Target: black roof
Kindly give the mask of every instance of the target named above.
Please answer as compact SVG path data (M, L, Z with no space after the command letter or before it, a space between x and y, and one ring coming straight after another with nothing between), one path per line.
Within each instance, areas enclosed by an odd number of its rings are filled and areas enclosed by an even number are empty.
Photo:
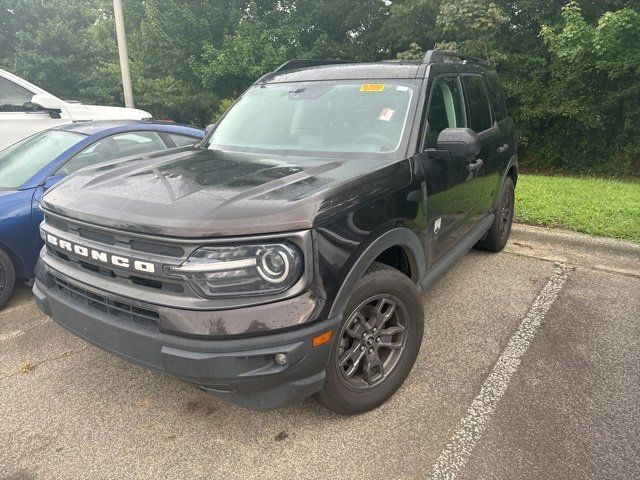
M376 63L346 63L342 64L317 66L292 70L276 71L266 75L259 80L259 82L272 83L323 80L360 79L412 79L419 78L419 72L421 64L414 62L404 62L400 63L392 62L380 62Z
M274 71L263 76L255 83L271 83L326 80L359 79L410 79L423 78L428 66L433 65L440 71L446 70L459 71L486 71L491 69L482 59L454 52L435 50L429 50L422 61L390 60L380 62L364 63L344 60L302 59L291 60L283 64Z

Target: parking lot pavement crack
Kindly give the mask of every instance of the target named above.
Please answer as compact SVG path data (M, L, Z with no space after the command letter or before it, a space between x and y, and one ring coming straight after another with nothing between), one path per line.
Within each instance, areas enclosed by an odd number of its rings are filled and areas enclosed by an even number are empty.
M565 284L570 272L575 267L557 262L554 271L532 304L518 328L507 344L468 410L466 415L461 419L456 430L436 460L427 478L431 480L452 480L458 478L470 457L474 448L480 439L508 386L511 379L517 370L523 357L546 315Z
M634 278L640 278L640 271L615 268L605 265L576 262L574 257L573 265L582 269L598 272L602 272ZM559 259L532 252L534 253L519 252L507 250L504 250L504 253L511 255L529 258L533 258L548 262L558 263Z

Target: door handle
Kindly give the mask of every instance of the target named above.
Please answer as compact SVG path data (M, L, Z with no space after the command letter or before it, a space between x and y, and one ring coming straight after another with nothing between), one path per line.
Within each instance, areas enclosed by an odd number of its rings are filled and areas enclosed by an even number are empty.
M504 144L497 148L497 152L499 153L503 153L507 151L510 147L510 145L508 144Z
M468 164L466 168L468 170L467 171L471 172L475 171L479 169L483 166L483 160L481 159L477 159L474 163Z

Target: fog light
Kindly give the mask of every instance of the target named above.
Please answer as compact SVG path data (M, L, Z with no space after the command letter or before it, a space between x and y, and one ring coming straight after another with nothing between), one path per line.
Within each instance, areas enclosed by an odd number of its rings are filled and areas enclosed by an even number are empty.
M279 353L274 355L274 360L276 364L280 366L284 366L286 365L288 361L287 354L283 353Z

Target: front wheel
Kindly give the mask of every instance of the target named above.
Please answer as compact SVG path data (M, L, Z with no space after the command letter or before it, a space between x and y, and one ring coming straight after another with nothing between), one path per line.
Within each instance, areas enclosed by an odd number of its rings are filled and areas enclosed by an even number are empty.
M496 209L494 221L489 229L485 238L477 243L476 247L480 249L495 252L501 251L505 246L508 240L510 234L514 212L514 206L515 200L513 180L508 176L505 180L502 188L500 200Z
M357 414L376 408L387 400L402 385L412 368L420 347L424 326L424 313L421 297L416 287L408 277L396 269L382 264L374 263L357 284L345 311L344 320L337 334L326 371L326 380L322 391L317 396L320 402L332 411L343 414Z
M12 261L4 251L0 249L0 308L2 308L7 302L13 290L15 283L15 272Z

